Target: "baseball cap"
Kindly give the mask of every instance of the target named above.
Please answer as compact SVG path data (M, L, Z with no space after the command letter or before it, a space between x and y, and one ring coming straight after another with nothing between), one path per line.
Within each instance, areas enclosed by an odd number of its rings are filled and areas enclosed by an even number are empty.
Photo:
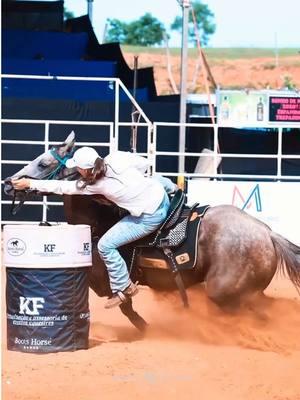
M76 150L73 156L73 157L66 161L66 164L67 168L71 168L78 167L84 169L86 169L93 168L95 163L96 159L100 157L95 149L94 149L90 147L83 147L77 150Z

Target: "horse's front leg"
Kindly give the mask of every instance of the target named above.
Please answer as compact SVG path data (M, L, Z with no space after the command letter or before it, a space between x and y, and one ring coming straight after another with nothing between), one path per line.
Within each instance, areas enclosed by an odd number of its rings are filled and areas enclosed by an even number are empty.
M145 332L146 329L148 325L146 321L135 311L134 311L132 303L132 299L129 299L129 300L119 306L122 312L130 321L140 332Z

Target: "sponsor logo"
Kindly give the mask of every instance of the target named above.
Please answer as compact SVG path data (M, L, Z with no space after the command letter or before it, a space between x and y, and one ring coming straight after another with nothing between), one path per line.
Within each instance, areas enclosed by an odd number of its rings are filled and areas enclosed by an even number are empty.
M88 251L89 253L90 247L90 243L83 243L83 251Z
M249 192L248 196L243 196L240 190L236 184L233 189L232 205L236 206L242 209L243 210L248 210L250 209L255 210L258 212L262 212L262 204L259 184L254 185L256 186Z
M83 242L82 245L82 249L77 252L78 254L83 255L90 255L91 253L91 247L90 249L91 245L90 242Z
M24 297L20 296L19 299L20 300L19 307L19 314L34 315L40 315L39 313L39 309L43 309L44 308L43 303L44 305L45 301L43 297Z
M53 257L51 258L58 257L64 255L65 255L65 253L64 251L60 251L56 248L60 246L59 245L54 243L43 243L45 244L41 245L40 244L42 252L35 252L32 254L42 257Z
M15 337L14 339L14 343L17 345L22 345L24 349L31 350L37 350L41 347L46 346L51 346L52 344L52 338L45 339L35 338L34 337L30 338L23 338Z
M18 238L11 238L7 243L7 253L13 256L19 256L25 253L26 249L26 245L24 241Z
M56 245L54 244L44 244L44 252L47 253L53 253L55 249Z

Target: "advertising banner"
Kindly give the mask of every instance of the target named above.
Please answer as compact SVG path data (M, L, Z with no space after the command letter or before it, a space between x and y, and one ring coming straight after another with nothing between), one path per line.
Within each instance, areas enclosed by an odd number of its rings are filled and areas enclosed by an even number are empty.
M291 123L300 122L300 97L280 96L270 96L269 101L269 122L293 122Z
M88 296L88 279L87 268L67 269L30 269L6 268L7 280L6 288L7 318L7 346L9 350L31 353L45 353L63 351L72 351L88 348L88 342L90 319Z
M88 266L92 265L91 238L90 227L87 225L65 225L61 224L56 226L20 225L8 225L4 226L4 265L8 267L31 268L51 268L60 267L69 268Z
M216 92L217 102L217 117L219 126L224 127L246 127L253 128L277 126L284 126L288 124L300 124L300 96L296 92L288 91L263 90L259 91L254 90L250 91L246 90L220 90Z
M208 203L212 206L227 204L233 205L243 210L269 225L273 230L282 235L296 244L300 246L300 215L299 211L300 197L300 187L299 183L285 182L236 182L232 181L228 182L201 181L193 179L188 182L188 203L191 204L198 202L203 205Z
M218 124L221 126L250 126L265 125L268 120L268 97L266 92L250 91L224 91L219 92L217 104L217 112Z

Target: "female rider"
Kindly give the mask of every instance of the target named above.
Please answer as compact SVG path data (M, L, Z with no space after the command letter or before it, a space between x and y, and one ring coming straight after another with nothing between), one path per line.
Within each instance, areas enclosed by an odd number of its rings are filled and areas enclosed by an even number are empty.
M170 180L161 176L159 180L143 176L149 164L146 159L133 153L118 151L110 154L103 159L98 154L95 149L88 147L82 147L75 152L72 158L67 161L66 165L69 169L76 167L80 175L80 179L76 181L44 180L37 180L25 178L17 179L12 182L16 190L33 189L42 192L49 192L59 194L76 195L80 194L89 195L101 194L118 206L126 209L129 213L107 231L100 239L98 243L98 251L107 268L111 288L113 295L105 304L105 308L111 308L119 305L138 292L138 286L130 280L127 265L117 249L121 246L141 238L156 230L165 220L169 206L169 199L166 192L170 193L174 191L177 186Z

